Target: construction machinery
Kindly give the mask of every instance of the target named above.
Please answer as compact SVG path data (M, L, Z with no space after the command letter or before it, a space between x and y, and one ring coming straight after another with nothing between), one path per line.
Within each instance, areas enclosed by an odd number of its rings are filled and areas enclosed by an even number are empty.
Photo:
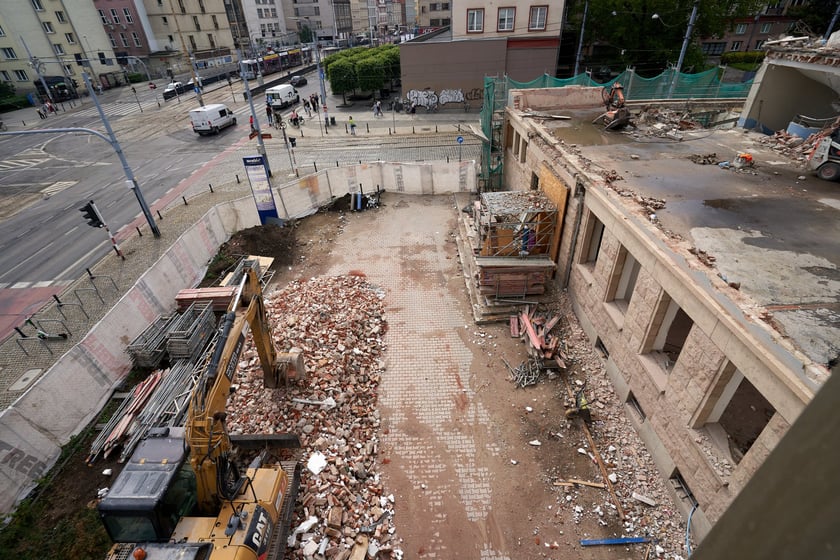
M248 560L282 558L300 481L300 464L294 461L269 460L269 453L279 449L300 447L298 436L289 434L229 436L225 423L227 398L233 389L232 382L249 326L259 355L266 388L277 387L288 379L305 375L301 354L281 354L276 351L266 313L260 280L253 265L244 267L235 295L222 318L215 345L205 356L199 379L191 396L186 423L184 427L160 429L151 433L140 443L98 507L100 517L114 545L107 559L188 560ZM262 450L242 474L237 464L235 450Z
M815 171L818 177L825 180L832 181L840 180L840 129L836 129L817 142L814 149L809 156L807 165L810 170Z
M619 129L630 123L630 112L626 107L622 84L618 82L614 82L609 88L605 87L602 90L602 97L605 107L605 112L593 120L593 124L602 123L606 130Z

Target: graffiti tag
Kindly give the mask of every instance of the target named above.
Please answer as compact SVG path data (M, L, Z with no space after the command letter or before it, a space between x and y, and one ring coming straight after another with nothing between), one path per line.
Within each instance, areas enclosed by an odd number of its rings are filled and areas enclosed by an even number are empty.
M408 100L410 104L425 107L432 107L438 104L438 97L433 90L411 90L408 94Z
M464 102L464 97L462 91L459 89L445 89L440 92L439 98L439 102L441 105L455 102L460 103Z

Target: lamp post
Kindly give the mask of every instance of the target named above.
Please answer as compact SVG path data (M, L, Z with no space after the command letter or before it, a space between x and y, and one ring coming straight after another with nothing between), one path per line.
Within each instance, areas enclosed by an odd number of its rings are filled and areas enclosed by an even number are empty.
M588 1L586 1L584 6L584 10L583 15L581 26L579 43L576 55L574 72L572 76L577 76L579 71L579 66L581 59L581 55L584 37L585 26L588 9Z
M677 80L681 71L687 49L691 36L697 15L699 0L694 0L693 6L689 21L684 38L676 67L668 90L667 99L671 99L676 85ZM654 13L651 19L657 19L662 21L658 13Z

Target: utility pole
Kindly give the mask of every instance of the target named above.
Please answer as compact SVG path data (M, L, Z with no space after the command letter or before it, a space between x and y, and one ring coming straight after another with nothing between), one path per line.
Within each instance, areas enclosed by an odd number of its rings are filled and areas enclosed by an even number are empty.
M169 5L172 18L175 23L177 33L179 37L182 48L182 52L188 56L188 60L192 77L193 84L195 89L197 99L201 107L205 107L201 91L201 87L198 86L198 78L195 72L191 52L187 49L185 41L171 0L169 0Z
M687 49L691 36L696 18L698 9L699 0L694 0L693 8L691 14L677 64L669 89L667 98L671 99L679 76Z
M247 74L242 66L241 52L237 50L236 54L239 61L240 73L245 89L247 99L250 107L251 115L254 125L252 132L256 132L256 136L258 140L258 152L262 155L267 176L271 178L272 174L267 154L259 124L259 119L256 113L247 77Z
M588 1L585 1L583 16L581 25L579 43L577 51L573 76L574 77L578 75L581 58L585 27L588 10Z
M126 179L126 184L134 193L146 218L154 237L158 239L161 235L148 206L145 200L117 139L92 87L89 76L86 72L82 72L82 77L90 93L91 98L98 111L109 138L109 142L116 153L121 162Z
M36 73L41 83L50 102L54 103L50 90L41 72L41 66L43 65L37 58L33 56L27 44L22 36L19 37L27 53L31 66Z

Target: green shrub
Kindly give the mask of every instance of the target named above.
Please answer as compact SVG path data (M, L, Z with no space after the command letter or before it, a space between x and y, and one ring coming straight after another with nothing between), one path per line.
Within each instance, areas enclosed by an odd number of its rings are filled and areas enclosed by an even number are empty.
M752 64L759 65L764 59L766 54L762 51L748 51L746 52L736 51L724 53L721 57L721 64Z

